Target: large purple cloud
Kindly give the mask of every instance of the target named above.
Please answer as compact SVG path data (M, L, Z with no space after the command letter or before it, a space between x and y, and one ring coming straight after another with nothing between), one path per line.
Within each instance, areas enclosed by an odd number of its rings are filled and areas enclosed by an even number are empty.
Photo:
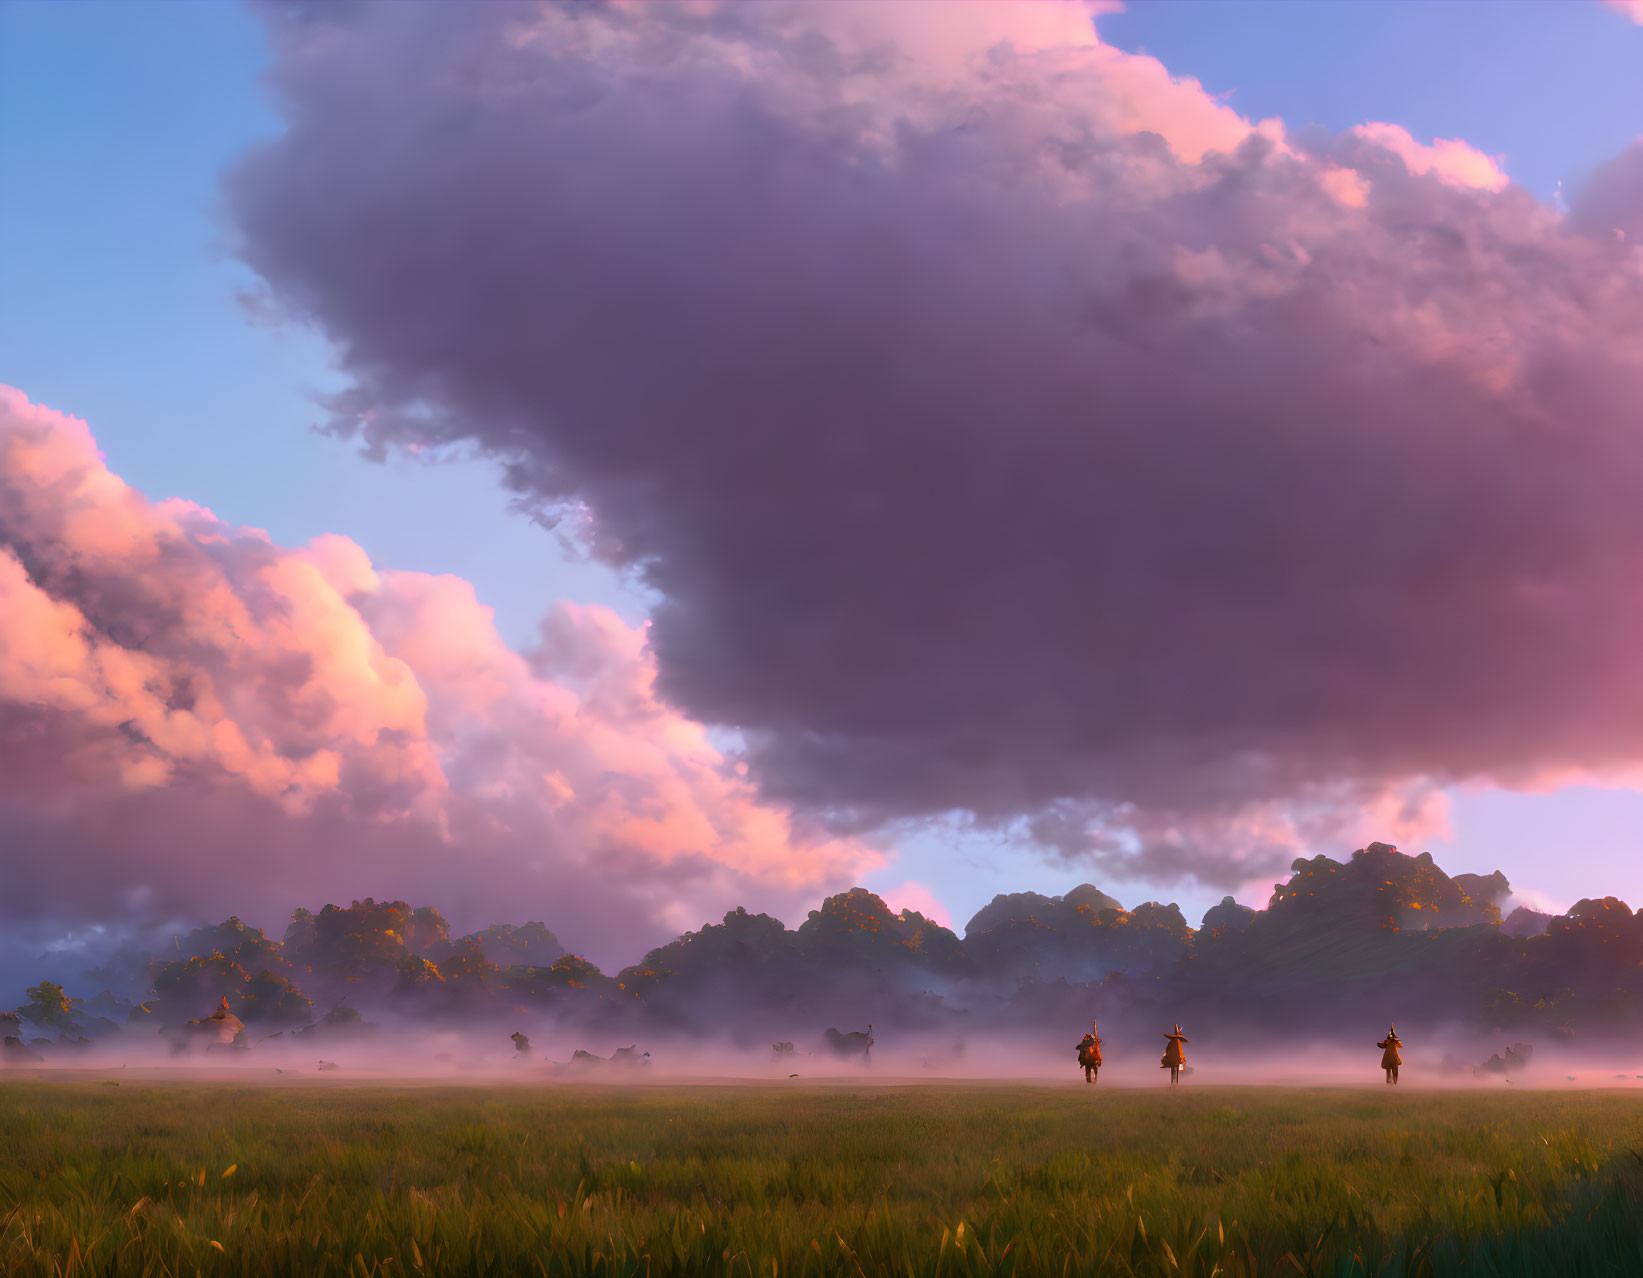
M344 22L274 17L275 87L290 129L243 164L230 186L246 257L285 308L328 332L353 383L336 420L377 446L470 439L505 459L524 498L587 507L598 552L638 569L663 598L652 630L662 692L693 717L741 726L768 793L859 823L966 808L986 820L1024 819L1046 843L1126 871L1238 882L1369 813L1393 829L1427 813L1430 787L1472 777L1522 785L1558 772L1630 769L1643 757L1643 617L1634 588L1643 564L1643 268L1623 171L1564 222L1459 142L1428 149L1387 125L1306 141L1245 122L1149 60L1104 47L1069 7L639 6L355 8Z

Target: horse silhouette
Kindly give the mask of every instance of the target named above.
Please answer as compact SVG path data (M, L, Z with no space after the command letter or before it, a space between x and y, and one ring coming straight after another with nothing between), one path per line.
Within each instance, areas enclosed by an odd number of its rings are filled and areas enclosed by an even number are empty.
M870 1062L870 1051L874 1041L871 1024L865 1032L842 1032L835 1028L827 1029L823 1037L823 1046L834 1055L843 1059L859 1057L865 1062Z

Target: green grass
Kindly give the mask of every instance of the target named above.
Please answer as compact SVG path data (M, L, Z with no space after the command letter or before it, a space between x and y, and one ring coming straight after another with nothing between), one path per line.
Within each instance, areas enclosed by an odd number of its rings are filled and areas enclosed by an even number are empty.
M1135 1091L1019 1087L522 1089L345 1087L252 1088L226 1084L123 1085L22 1081L0 1083L0 1272L7 1274L419 1274L865 1274L1583 1275L1643 1273L1643 1106L1620 1093L1444 1093L1207 1088Z

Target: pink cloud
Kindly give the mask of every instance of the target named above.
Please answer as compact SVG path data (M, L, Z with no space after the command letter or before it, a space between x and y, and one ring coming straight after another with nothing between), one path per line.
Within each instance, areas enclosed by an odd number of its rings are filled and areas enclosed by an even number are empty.
M1640 25L1643 25L1643 0L1603 0L1608 6L1618 11Z
M878 895L893 913L909 910L914 911L949 929L953 927L951 917L946 907L928 886L916 880L907 880L895 886L878 891Z
M850 840L805 836L784 810L763 804L697 725L659 702L646 636L605 609L562 604L549 612L535 653L510 652L467 581L412 572L379 572L361 547L334 535L288 550L183 501L151 502L106 469L86 425L0 386L0 799L15 829L33 826L57 855L38 877L14 854L11 907L68 916L95 897L137 893L172 910L249 911L269 893L283 906L365 892L440 898L443 888L498 919L528 911L556 918L554 894L576 878L590 897L608 896L604 914L656 935L744 900L804 903L879 864L878 854ZM142 814L123 835L104 819L117 812Z
M1492 191L1502 191L1509 183L1509 178L1499 166L1498 161L1459 139L1436 139L1430 144L1419 143L1403 126L1389 123L1372 122L1354 127L1351 133L1397 155L1413 175L1433 175L1445 184L1459 188Z

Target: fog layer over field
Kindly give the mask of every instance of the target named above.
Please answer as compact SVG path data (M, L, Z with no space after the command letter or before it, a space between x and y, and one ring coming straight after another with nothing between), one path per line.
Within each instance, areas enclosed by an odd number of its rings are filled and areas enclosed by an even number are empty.
M956 1040L918 1032L875 1039L868 1056L835 1053L824 1039L794 1043L791 1050L741 1048L712 1038L659 1035L631 1043L565 1026L527 1025L528 1051L520 1051L503 1030L390 1028L321 1049L282 1034L243 1046L173 1050L161 1042L112 1041L41 1061L13 1063L6 1074L20 1076L90 1076L112 1081L176 1079L357 1085L374 1081L541 1086L664 1086L678 1084L766 1084L776 1080L860 1088L986 1081L1086 1087L1076 1056L1077 1025L1058 1035L999 1035ZM1402 1089L1643 1087L1643 1052L1517 1048L1457 1027L1406 1046L1399 1084ZM1386 1087L1373 1026L1367 1025L1362 1043L1322 1041L1278 1049L1261 1046L1253 1036L1189 1036L1183 1086ZM1160 1064L1164 1034L1104 1035L1102 1065L1091 1089L1169 1088L1168 1073Z

